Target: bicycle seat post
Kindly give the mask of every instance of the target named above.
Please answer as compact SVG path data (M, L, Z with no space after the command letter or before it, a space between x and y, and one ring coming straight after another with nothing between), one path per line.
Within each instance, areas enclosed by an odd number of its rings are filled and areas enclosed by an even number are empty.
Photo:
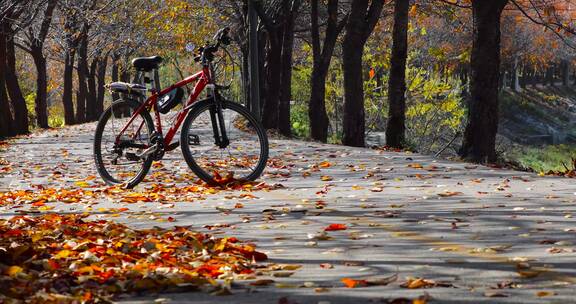
M158 69L154 69L150 71L137 71L135 76L134 79L134 83L142 84L146 85L150 84L149 88L153 92L159 92L161 91L160 80L159 76Z
M158 93L162 90L161 89L159 73L158 69L154 69L152 73L153 83L153 88L157 94Z

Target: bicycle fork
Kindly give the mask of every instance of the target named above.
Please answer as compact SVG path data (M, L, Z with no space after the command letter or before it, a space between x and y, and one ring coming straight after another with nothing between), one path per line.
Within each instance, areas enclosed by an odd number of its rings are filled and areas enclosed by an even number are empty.
M213 132L214 136L215 144L222 149L227 148L230 142L227 134L226 126L222 110L222 104L216 100L216 102L209 108Z

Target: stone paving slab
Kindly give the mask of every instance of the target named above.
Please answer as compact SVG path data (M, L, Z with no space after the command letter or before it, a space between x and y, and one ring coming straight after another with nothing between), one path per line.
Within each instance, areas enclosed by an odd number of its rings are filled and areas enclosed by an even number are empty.
M423 155L346 147L289 140L271 140L271 163L261 181L284 185L282 189L253 192L243 197L241 191L226 191L204 195L187 202L129 204L106 199L90 203L56 204L50 212L91 212L93 216L120 221L137 228L156 226L192 226L192 229L253 241L270 257L270 262L303 265L291 277L273 279L277 285L253 287L239 280L232 296L216 296L200 293L148 295L140 298L122 298L127 303L149 303L160 297L175 303L379 303L402 297L413 298L428 294L432 303L576 303L576 263L575 259L576 225L572 216L576 211L576 185L573 179L537 176L533 174L435 159ZM49 187L79 188L78 183L96 174L92 158L92 123L60 130L53 130L13 141L0 157L12 163L11 171L0 173L0 190L32 189L39 184ZM135 191L141 191L161 180L178 188L194 182L178 149L153 168L151 180L140 185ZM341 278L365 279L389 277L397 274L398 280L385 286L345 288ZM399 287L409 277L418 277L447 283L453 286L424 289L407 289ZM0 206L0 217L10 217L22 211ZM324 228L332 224L346 224L347 230L324 232ZM110 208L130 208L128 212L110 214ZM518 288L493 289L499 284ZM96 178L87 182L96 187L100 180ZM161 220L170 217L173 221Z

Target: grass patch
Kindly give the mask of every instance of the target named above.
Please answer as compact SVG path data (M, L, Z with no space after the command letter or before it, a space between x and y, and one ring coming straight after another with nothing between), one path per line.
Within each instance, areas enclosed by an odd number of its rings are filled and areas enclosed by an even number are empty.
M539 173L552 171L565 172L566 168L564 164L570 168L572 158L576 158L576 145L552 145L544 147L529 147L531 148L521 147L505 154L505 158L518 163L525 168L531 169Z
M50 127L53 128L60 128L64 126L65 125L64 114L64 110L62 105L61 104L57 104L50 107L49 110L48 122Z

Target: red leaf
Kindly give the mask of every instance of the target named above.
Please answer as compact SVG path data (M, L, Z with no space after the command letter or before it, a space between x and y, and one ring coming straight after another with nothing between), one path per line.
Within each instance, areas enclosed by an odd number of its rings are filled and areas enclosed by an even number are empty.
M324 231L335 231L346 230L347 228L348 227L344 224L331 224L325 228Z
M364 280L356 280L348 278L344 278L340 280L345 284L347 288L353 288L366 286L368 285L366 281Z

